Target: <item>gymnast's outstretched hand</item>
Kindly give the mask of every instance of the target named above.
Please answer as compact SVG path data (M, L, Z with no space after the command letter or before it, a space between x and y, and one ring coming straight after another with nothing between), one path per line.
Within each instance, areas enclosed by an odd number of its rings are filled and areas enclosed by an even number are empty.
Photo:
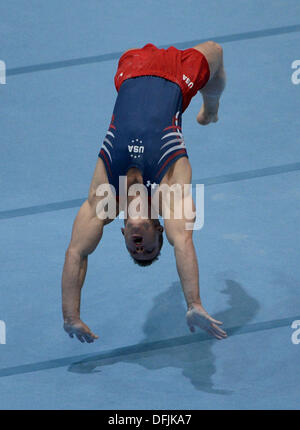
M64 329L72 339L75 335L80 342L84 343L85 341L88 343L92 343L96 339L98 339L98 336L91 331L88 326L79 319L74 320L70 321L65 321L64 324Z
M227 337L227 333L218 326L223 324L223 323L211 317L205 310L202 305L198 304L194 304L189 307L186 316L186 320L191 332L195 332L195 326L199 327L208 332L212 336L221 340Z

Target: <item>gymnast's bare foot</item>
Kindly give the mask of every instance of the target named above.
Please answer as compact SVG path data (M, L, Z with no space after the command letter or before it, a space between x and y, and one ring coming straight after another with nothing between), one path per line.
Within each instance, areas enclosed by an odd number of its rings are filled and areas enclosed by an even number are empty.
M214 123L218 121L218 116L219 102L217 102L215 106L211 107L207 107L203 104L200 111L197 116L197 122L202 125L207 125L210 123Z

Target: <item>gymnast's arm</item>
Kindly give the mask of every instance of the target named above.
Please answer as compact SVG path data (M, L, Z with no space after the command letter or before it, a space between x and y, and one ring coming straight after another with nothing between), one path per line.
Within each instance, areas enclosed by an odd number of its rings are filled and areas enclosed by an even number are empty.
M88 259L88 255L92 253L100 242L103 233L104 221L97 217L96 212L95 204L93 199L88 199L82 205L74 222L71 241L66 253L62 279L62 306L65 331L72 337L75 335L82 342L87 341L89 344L98 338L80 319L80 307L81 291L86 275Z
M196 326L200 327L216 338L221 339L227 337L226 332L222 330L219 326L221 322L214 319L208 314L202 305L199 289L199 275L197 258L193 241L193 224L195 220L195 208L189 186L185 191L184 184L191 184L191 167L188 159L184 157L176 162L172 175L169 181L168 185L180 184L181 188L181 198L165 199L162 202L162 215L164 219L165 230L168 241L174 248L177 269L180 279L187 306L187 323L191 331L194 332ZM189 214L186 208L191 208L193 213Z
M226 337L226 332L219 327L222 323L211 317L206 311L202 305L199 290L199 282L198 263L192 236L193 230L185 230L185 224L189 221L182 219L165 220L165 230L169 242L174 248L177 269L180 279L187 306L186 320L191 332L195 332L195 327L197 326L205 330L211 335L218 339L222 339Z

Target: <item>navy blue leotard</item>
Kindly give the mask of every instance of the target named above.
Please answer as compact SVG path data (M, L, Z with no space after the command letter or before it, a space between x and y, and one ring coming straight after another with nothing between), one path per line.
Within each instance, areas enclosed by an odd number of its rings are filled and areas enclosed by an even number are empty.
M130 168L135 167L139 169L143 177L144 184L149 191L159 184L171 165L181 157L187 157L187 154L181 127L182 105L182 94L179 85L163 78L155 76L143 76L125 80L121 86L115 104L111 123L103 142L99 155L104 163L110 184L115 187L116 195L119 196L119 176L125 176Z

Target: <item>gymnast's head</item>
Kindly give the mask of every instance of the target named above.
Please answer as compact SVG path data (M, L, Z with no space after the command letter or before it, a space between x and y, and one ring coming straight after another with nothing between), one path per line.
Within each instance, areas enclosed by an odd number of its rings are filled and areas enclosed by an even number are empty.
M125 220L125 226L121 230L125 240L126 247L134 262L141 266L149 266L158 259L163 243L163 228L157 219L132 219L130 218Z

